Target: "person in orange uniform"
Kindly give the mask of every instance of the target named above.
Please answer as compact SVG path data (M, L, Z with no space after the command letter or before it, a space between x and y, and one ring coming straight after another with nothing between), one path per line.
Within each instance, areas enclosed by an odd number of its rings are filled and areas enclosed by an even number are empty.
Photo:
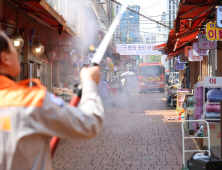
M31 80L25 80L18 83L15 82L11 79L20 73L20 65L17 52L14 48L12 42L3 31L0 31L0 170L48 170L52 169L51 164L51 157L49 144L50 140L50 136L56 136L63 139L86 139L95 137L100 131L102 126L104 115L104 111L100 97L97 91L97 85L100 79L100 70L98 66L89 68L85 68L81 70L82 90L82 97L79 106L79 108L70 106L61 99L48 92L38 79L31 79L36 85L31 88L28 85Z

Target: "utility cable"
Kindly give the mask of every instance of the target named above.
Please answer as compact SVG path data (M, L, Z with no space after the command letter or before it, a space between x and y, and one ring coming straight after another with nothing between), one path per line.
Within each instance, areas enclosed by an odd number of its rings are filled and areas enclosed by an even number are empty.
M139 15L144 17L145 18L149 20L157 23L161 25L170 29L172 29L170 27L155 20L142 14L141 14L138 12L129 8L126 8L129 10ZM117 4L121 5L122 7L122 4L114 0L110 0Z

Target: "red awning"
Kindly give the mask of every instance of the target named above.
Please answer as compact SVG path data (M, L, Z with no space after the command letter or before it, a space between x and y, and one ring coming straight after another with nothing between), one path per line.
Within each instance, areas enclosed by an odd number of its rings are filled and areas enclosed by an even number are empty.
M211 9L215 8L216 3L212 0L186 0L184 3L180 2L179 8L178 10L177 17L174 21L174 29L170 30L167 43L165 45L163 44L160 45L155 47L155 49L161 51L165 54L168 55L167 60L180 54L183 49L186 45L188 43L197 41L195 37L199 34L200 28L203 28L203 25L206 20L207 16L211 13Z
M158 45L153 48L153 50L162 50L166 45L166 43L164 43L159 45Z
M27 12L27 15L31 17L36 19L36 21L43 25L48 27L56 31L61 30L63 30L72 36L76 36L80 37L77 33L73 32L67 25L66 23L67 23L65 19L58 13L44 0L33 0L29 1L25 0L17 0L16 3L18 3L21 9Z
M172 58L176 57L185 51L182 49L181 50L174 53L169 54L166 59L166 61L167 61Z

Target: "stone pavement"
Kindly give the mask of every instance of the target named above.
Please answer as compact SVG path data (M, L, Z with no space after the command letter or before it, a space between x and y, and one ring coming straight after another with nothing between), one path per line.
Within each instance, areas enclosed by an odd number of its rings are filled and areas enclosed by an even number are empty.
M166 107L166 102L163 94L156 92L148 92L150 93L140 95L136 93L129 96L121 96L115 97L116 107L108 108L103 128L100 134L96 138L88 140L71 141L65 140L61 141L54 157L52 165L54 170L69 170L73 169L78 170L126 170L177 170L181 169L182 161L182 147L181 122L177 120L168 121L165 119L176 117L175 110L171 110ZM186 140L187 149L196 149L192 140ZM192 154L187 155L187 160Z

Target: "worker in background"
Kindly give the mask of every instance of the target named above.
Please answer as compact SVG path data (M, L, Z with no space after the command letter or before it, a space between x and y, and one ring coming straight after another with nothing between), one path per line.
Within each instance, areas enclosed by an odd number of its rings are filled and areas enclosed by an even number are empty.
M185 90L186 86L186 73L185 74L184 72L183 77L181 85L183 89L184 88Z
M83 68L80 74L82 82L82 97L79 108L69 106L61 99L46 91L46 88L42 86L38 79L33 79L36 85L31 88L28 85L31 80L25 80L18 83L14 82L12 78L16 76L20 73L20 65L18 57L18 54L11 41L4 32L0 31L0 170L51 170L51 157L49 144L50 140L49 136L56 136L63 139L69 139L73 140L80 139L86 139L95 137L100 131L102 126L104 111L100 97L97 91L97 85L100 79L100 71L99 67Z
M101 82L99 83L99 87L100 97L101 97L104 108L104 111L107 112L107 101L109 96L110 88L106 80L106 79L105 75L102 75Z

